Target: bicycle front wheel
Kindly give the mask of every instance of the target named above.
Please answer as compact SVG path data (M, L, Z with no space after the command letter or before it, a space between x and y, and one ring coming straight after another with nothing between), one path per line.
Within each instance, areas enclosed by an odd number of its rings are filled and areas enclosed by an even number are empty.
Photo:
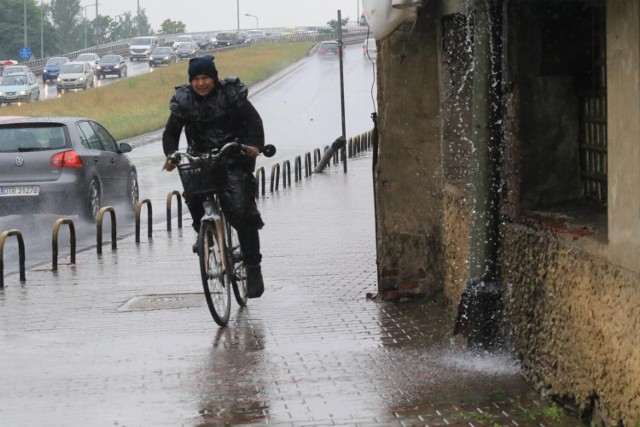
M243 307L247 305L247 275L238 237L237 232L227 221L225 229L226 227L227 246L229 250L227 252L229 263L228 265L231 266L231 280L235 298L238 304Z
M198 237L198 252L200 260L201 277L207 304L214 320L219 326L225 326L229 320L231 299L230 298L231 289L230 278L230 272L227 266L227 262L225 246L224 228L222 222L202 221Z

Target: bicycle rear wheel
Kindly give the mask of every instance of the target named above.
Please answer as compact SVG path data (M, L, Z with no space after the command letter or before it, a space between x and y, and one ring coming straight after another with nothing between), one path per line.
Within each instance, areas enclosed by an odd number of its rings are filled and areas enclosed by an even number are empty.
M229 320L231 300L230 295L230 271L227 267L227 261L224 243L225 242L224 229L222 222L202 221L198 237L198 252L200 260L201 277L207 304L214 320L219 326L225 326Z
M231 280L236 301L242 307L246 306L247 302L247 275L238 237L237 232L228 222L226 222L227 252L228 257L231 268Z

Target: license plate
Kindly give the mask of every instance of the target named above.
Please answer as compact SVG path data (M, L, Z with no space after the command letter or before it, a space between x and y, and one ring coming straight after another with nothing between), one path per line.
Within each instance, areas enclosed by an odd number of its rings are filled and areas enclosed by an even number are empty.
M0 187L0 197L25 196L35 196L39 195L39 190L40 190L39 186L11 186L9 187Z

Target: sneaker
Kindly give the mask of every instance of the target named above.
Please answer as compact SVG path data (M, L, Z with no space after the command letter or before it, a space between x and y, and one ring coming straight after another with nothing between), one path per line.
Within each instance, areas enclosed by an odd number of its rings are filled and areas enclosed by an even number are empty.
M252 265L246 265L247 279L247 298L257 298L261 296L264 291L264 287L263 278L261 273L261 269L260 265L250 266Z
M197 254L198 252L198 240L196 237L196 240L192 247L192 250L194 254Z

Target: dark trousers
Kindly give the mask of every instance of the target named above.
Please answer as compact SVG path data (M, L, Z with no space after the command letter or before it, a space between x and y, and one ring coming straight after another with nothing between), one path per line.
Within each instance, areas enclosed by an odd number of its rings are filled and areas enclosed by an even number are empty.
M222 190L220 194L221 205L226 218L237 231L245 263L249 265L260 265L262 257L260 247L259 231L264 225L255 201L256 181L253 174L240 166L229 165L220 178L222 182ZM203 196L192 196L184 199L192 217L194 229L198 232L200 228L200 221L204 214L203 204Z

